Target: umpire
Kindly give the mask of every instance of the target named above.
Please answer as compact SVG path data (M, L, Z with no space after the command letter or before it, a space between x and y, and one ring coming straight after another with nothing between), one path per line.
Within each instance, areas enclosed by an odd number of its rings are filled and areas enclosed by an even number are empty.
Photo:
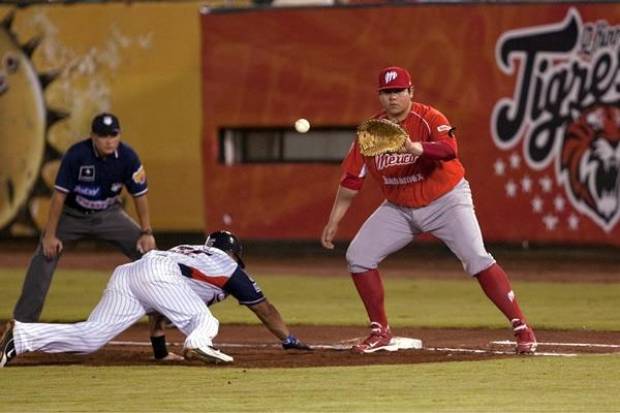
M14 309L14 318L23 322L35 322L39 320L50 284L64 244L87 237L105 240L117 245L127 257L135 261L144 253L156 247L150 223L148 202L146 194L148 190L145 172L137 154L132 148L120 141L121 130L118 118L110 113L101 113L92 120L90 137L71 146L64 155L55 182L55 190L52 196L47 224L37 248L32 258L25 278L21 295ZM139 220L139 225L126 214L121 206L119 196L124 185L132 196Z

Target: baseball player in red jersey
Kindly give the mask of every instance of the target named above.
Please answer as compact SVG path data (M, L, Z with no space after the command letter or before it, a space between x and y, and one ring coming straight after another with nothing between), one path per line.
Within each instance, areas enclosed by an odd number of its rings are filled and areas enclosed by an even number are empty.
M378 266L385 257L409 244L420 234L427 232L442 240L461 261L466 272L476 278L487 296L510 321L517 341L516 353L534 353L537 343L533 330L527 324L506 274L486 250L474 209L469 183L464 177L464 168L457 156L457 144L453 128L445 116L435 108L413 101L413 88L410 75L406 69L399 67L387 67L380 72L378 85L379 101L384 110L374 118L384 118L397 123L407 131L409 138L404 145L405 153L382 154L368 158L361 154L356 140L342 164L343 173L330 216L322 234L321 244L331 250L338 226L368 174L378 181L386 199L364 223L348 247L346 257L352 278L370 319L371 334L353 349L358 352L369 353L380 350L394 350L388 321L384 305L384 290Z

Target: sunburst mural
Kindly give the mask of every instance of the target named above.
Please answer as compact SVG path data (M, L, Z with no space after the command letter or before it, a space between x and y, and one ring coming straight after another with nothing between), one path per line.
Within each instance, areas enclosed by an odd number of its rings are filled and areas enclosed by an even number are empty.
M50 126L64 118L66 114L47 107L44 96L44 91L57 75L58 71L38 74L32 62L33 53L40 43L40 38L36 37L21 45L12 29L15 13L11 12L1 20L0 29L0 231L14 235L34 230L35 224L29 208L28 200L34 196L49 196L50 192L40 173L42 164L60 158L60 153L48 144L46 137Z
M21 42L14 23L17 12L11 11L0 20L0 237L36 234L46 222L49 200L62 153L72 144L85 137L92 115L97 112L110 110L112 96L110 85L123 62L123 55L151 48L151 33L132 37L127 36L114 24L110 25L99 44L91 44L82 49L68 46L59 39L59 27L42 11L29 12L22 25L39 33Z

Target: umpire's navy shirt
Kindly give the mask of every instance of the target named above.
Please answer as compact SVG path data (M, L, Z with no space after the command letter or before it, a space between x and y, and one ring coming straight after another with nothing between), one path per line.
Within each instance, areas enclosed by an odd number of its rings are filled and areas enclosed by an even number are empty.
M138 197L145 194L148 190L145 172L137 154L129 145L120 142L116 152L104 158L98 153L90 137L71 146L64 155L61 163L55 183L56 190L68 194L64 205L85 212L102 211L120 202L119 195L124 185L133 197Z

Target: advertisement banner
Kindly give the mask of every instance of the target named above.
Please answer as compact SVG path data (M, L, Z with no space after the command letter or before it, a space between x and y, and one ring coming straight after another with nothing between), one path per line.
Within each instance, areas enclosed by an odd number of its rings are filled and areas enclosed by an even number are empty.
M337 164L251 164L224 165L218 161L218 132L223 128L246 127L291 127L297 118L307 118L313 126L352 127L379 111L375 77L384 66L397 65L407 68L413 76L415 100L438 108L456 128L459 154L472 187L477 213L486 241L620 245L620 9L615 4L590 2L567 4L419 4L354 7L266 9L233 13L207 13L202 16L202 55L205 218L209 226L227 225L250 238L318 239L329 213L341 173ZM348 240L382 199L375 186L368 181L340 228L339 238Z

